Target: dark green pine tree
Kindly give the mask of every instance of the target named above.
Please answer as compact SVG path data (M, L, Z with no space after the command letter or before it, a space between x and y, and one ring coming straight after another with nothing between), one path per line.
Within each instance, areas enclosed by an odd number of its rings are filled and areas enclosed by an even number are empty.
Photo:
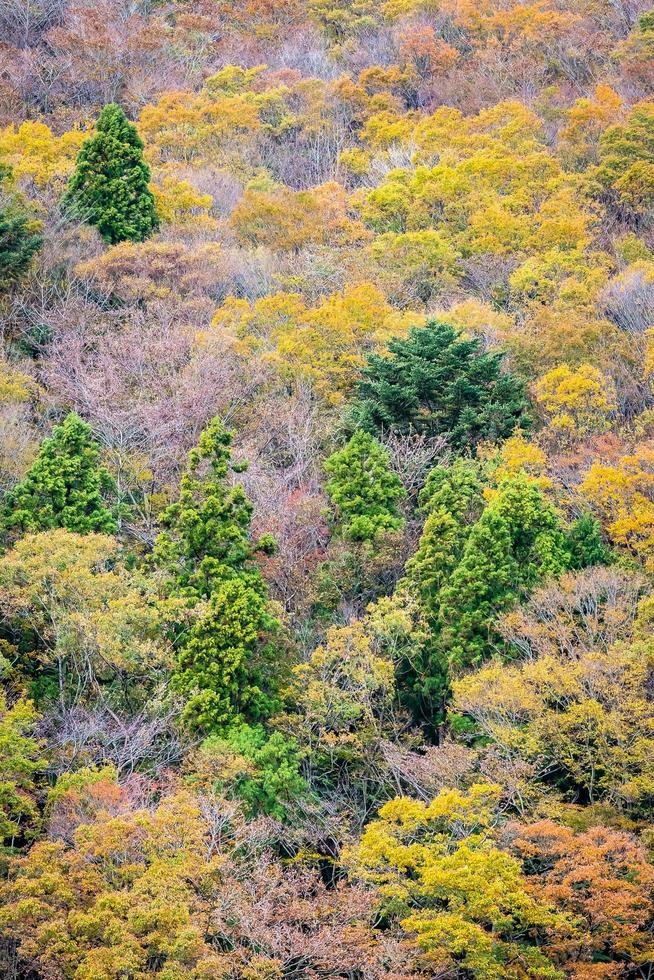
M601 565L610 565L614 560L614 556L604 540L600 523L590 514L586 513L572 523L567 534L567 544L570 555L570 566L572 570L576 570Z
M22 481L7 494L3 506L2 526L5 532L34 532L61 527L80 534L93 532L112 533L117 529L115 519L105 503L105 497L114 487L108 471L100 464L100 446L93 437L91 427L74 413L70 413L61 425L55 427L51 437L44 439L35 460Z
M524 427L527 402L524 386L519 379L501 370L504 353L483 353L478 339L464 339L451 325L431 320L425 327L411 329L408 338L390 342L388 356L371 355L358 387L358 398L352 410L354 424L372 433L385 429L403 433L415 432L429 436L445 435L453 449L468 450L481 440L500 441L507 437L518 427Z
M134 125L129 122L119 105L109 104L103 108L96 126L96 132L82 146L63 202L97 228L106 242L113 244L126 240L142 241L159 227L154 197L149 188L150 171L143 157L143 144Z
M385 531L399 530L405 523L398 510L398 504L406 494L400 480L391 470L388 452L369 434L360 430L352 436L347 445L330 456L325 463L325 470L330 478L325 488L336 510L338 528L343 537L353 541L371 541Z
M41 246L42 237L33 230L29 219L18 199L10 197L0 204L0 295L7 292L28 270L34 256ZM10 172L7 168L0 165L0 184L8 177Z

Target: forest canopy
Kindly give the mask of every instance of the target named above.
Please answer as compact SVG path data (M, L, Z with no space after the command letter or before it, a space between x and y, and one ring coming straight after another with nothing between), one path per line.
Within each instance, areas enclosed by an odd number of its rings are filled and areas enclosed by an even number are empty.
M651 0L40 0L0 0L0 976L16 980L640 980L654 977L654 11Z

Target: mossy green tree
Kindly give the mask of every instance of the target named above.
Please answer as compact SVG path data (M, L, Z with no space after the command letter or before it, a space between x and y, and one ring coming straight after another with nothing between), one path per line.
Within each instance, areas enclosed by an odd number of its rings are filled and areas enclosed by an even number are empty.
M567 537L563 529L560 516L535 482L522 472L503 483L470 531L460 561L439 595L438 626L438 645L450 673L476 666L491 653L497 640L492 623L500 612L517 602L546 577L559 575L568 570L571 562Z
M3 193L6 180L10 177L10 170L0 164L0 295L9 291L14 284L20 281L28 270L35 255L41 246L43 237L37 232L37 222L30 217L20 199L17 195Z
M98 120L95 133L82 145L64 199L64 204L97 228L105 241L111 245L125 240L142 241L158 228L158 222L154 196L149 188L150 172L143 156L143 144L134 125L130 123L121 107L116 104L109 104L103 108Z
M174 676L174 685L184 696L186 701L182 718L190 729L208 732L227 732L232 726L248 722L259 722L270 716L279 706L277 693L283 665L279 662L277 644L281 631L279 621L270 613L265 597L248 582L237 576L220 584L179 648Z
M234 725L225 736L212 735L203 742L193 760L196 775L194 781L212 786L231 798L239 800L250 818L265 814L281 821L293 821L297 816L298 806L309 799L310 792L308 784L301 773L302 755L296 739L279 731L268 732L263 725Z
M358 387L358 399L351 410L354 423L372 434L384 430L446 437L454 450L468 450L480 441L500 441L524 424L527 401L524 385L519 379L502 369L504 352L483 352L479 339L466 339L449 324L431 320L424 327L411 329L407 338L390 342L388 355L371 354Z
M398 476L391 470L389 455L380 443L365 431L357 431L345 446L331 455L325 463L325 471L330 478L325 487L335 509L337 527L342 536L353 541L372 541L382 532L402 529L404 521L397 508L406 493Z
M448 673L441 663L434 646L440 608L441 595L462 557L469 535L483 508L483 480L480 466L472 460L459 458L450 467L438 466L432 470L420 495L420 511L426 515L422 533L417 550L406 566L406 585L417 598L431 631L429 640L410 650L397 661L398 688L403 702L415 719L434 732L442 718L442 708L448 691Z
M45 769L44 746L33 734L39 718L31 702L21 698L9 706L4 690L0 687L0 856L36 836L39 820L36 780L39 770Z
M106 502L107 497L114 489L113 479L100 461L101 449L89 425L74 413L70 413L61 425L54 427L52 436L43 440L35 460L21 482L6 494L2 514L2 528L7 533L17 532L22 533L62 528L81 534L96 532L111 534L116 531L116 521Z

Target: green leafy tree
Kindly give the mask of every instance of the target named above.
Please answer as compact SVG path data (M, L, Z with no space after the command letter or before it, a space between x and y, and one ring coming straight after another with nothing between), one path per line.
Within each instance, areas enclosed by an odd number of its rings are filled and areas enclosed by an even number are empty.
M412 329L406 339L395 340L389 344L389 356L371 354L359 385L359 397L353 408L354 422L371 433L386 429L404 433L415 432L430 436L445 435L454 449L467 449L482 440L500 441L525 422L526 397L523 383L509 373L502 373L503 352L483 353L478 339L464 339L451 325L431 320L425 327Z
M91 427L76 414L71 412L61 425L55 427L51 437L44 439L35 460L22 481L6 495L1 523L5 531L31 532L61 528L82 534L93 532L112 533L116 530L115 518L105 504L105 496L115 487L108 471L100 464L100 446L93 437Z
M143 158L143 144L134 125L129 122L120 106L111 103L102 110L96 126L96 131L83 145L78 156L75 170L69 182L64 202L72 207L96 227L106 242L113 244L126 240L142 241L158 228L158 221L154 197L149 188L150 171Z
M578 570L594 566L607 565L613 563L614 557L604 540L600 523L590 514L586 513L571 523L567 536L568 548L570 555L570 569Z
M398 476L391 471L388 453L370 434L359 430L352 437L345 447L331 455L325 463L325 470L330 478L326 486L327 492L336 509L339 528L344 537L354 541L373 541L381 532L401 529L404 522L397 509L405 493Z
M424 607L429 610L431 600L444 584L460 559L462 551L472 526L478 518L484 505L483 494L483 481L479 465L474 461L459 457L450 467L436 466L430 473L419 497L420 511L427 515L417 551L407 564L407 576L417 589Z
M0 209L0 293L8 291L11 286L20 280L27 271L35 254L41 246L41 236L30 232L27 216L21 213L12 213L11 209L7 207Z

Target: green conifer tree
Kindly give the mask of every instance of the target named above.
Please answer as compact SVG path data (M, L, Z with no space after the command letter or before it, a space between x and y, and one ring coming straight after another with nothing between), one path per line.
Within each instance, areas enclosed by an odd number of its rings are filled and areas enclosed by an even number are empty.
M482 512L480 475L474 464L460 459L449 478L440 467L425 488L430 509L416 554L407 565L407 582L420 601L432 634L420 651L412 651L410 663L400 665L399 683L407 692L406 703L433 738L444 719L451 678L463 670L476 666L502 644L493 625L497 616L518 601L547 576L564 573L572 564L570 543L555 509L544 497L539 487L522 472L504 482Z
M414 432L430 436L445 435L454 449L468 450L481 440L499 441L507 437L518 427L524 425L527 402L524 386L520 380L502 370L503 352L483 353L478 339L465 339L450 325L432 320L425 327L411 329L408 338L390 342L388 356L374 354L370 356L358 389L358 400L352 408L353 423L372 433L385 429L405 433Z
M105 496L115 488L108 471L100 464L100 446L93 437L91 427L76 414L71 412L61 425L55 427L51 437L44 439L35 460L22 481L7 494L3 507L2 526L5 531L34 532L60 527L82 534L94 532L113 533L116 529L115 518L105 504Z
M460 561L439 597L438 624L438 646L445 653L450 672L455 672L477 665L490 654L498 639L493 630L493 622L497 615L518 601L547 576L560 575L570 568L570 554L566 537L556 510L544 497L539 487L522 472L503 483L470 532Z
M229 484L229 471L237 472L243 468L231 461L231 434L224 427L220 419L215 418L201 434L198 445L190 452L187 468L181 479L179 499L167 508L163 520L166 529L155 542L154 559L157 565L167 567L174 577L174 588L177 593L196 600L209 598L224 581L235 576L247 579L255 590L263 591L263 583L254 563L254 552L271 550L274 544L268 537L262 538L255 547L249 536L252 512L252 506L241 486Z
M266 538L253 545L249 537L252 507L241 486L229 485L229 471L243 469L231 462L231 435L216 417L202 433L198 446L191 451L187 469L182 478L179 500L168 508L163 520L168 526L155 543L154 562L169 571L172 593L187 600L188 605L203 609L189 631L185 623L179 627L174 685L187 699L183 717L188 727L213 733L224 732L236 723L261 721L277 706L276 693L284 679L284 639L279 621L269 612L265 584L254 561L255 551L272 549L272 539Z
M597 565L607 565L612 563L614 557L604 540L600 523L591 514L585 513L572 523L567 534L568 549L570 553L570 566L573 571Z
M440 591L446 583L460 559L471 529L483 507L483 485L479 465L469 459L456 459L451 467L439 466L432 470L420 494L420 510L427 515L417 550L406 566L407 580L421 600L422 607L428 615L434 613Z
M174 685L187 698L182 718L190 728L215 733L228 731L231 726L246 722L256 722L268 717L279 704L277 696L281 665L276 663L275 637L280 631L279 622L268 612L265 598L247 582L237 577L222 583L212 595L206 612L194 624L186 641L180 646L174 676Z
M325 463L325 470L330 478L326 486L327 492L335 508L340 534L351 541L371 541L384 531L399 530L405 522L398 511L398 505L405 495L400 479L391 469L388 452L367 432L359 431L354 434L345 447L331 455Z
M41 236L30 231L28 219L24 213L12 211L10 207L0 208L0 294L7 292L17 282L21 279L28 270L34 256L41 246Z
M96 131L81 147L74 170L63 202L96 227L106 242L113 244L126 240L142 241L159 227L154 197L149 188L150 171L143 158L143 144L134 125L129 122L120 106L111 103L102 110L96 126Z
M420 509L427 515L417 550L406 566L406 583L419 600L431 630L431 638L418 649L412 648L397 666L398 687L403 702L415 717L433 736L443 719L442 712L448 689L448 665L442 661L442 651L435 645L442 592L460 561L470 533L483 508L483 484L479 465L471 460L459 458L450 467L438 466L432 470L420 494Z

